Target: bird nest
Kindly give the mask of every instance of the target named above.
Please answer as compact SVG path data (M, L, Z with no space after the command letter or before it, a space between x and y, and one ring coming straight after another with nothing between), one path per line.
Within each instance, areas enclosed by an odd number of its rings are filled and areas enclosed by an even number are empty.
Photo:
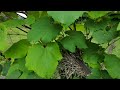
M78 50L74 53L71 53L67 51L62 51L63 57L63 58L59 63L56 71L54 76L56 76L53 78L60 79L67 79L80 78L84 78L90 74L90 70L83 61L81 57L81 53L80 50Z

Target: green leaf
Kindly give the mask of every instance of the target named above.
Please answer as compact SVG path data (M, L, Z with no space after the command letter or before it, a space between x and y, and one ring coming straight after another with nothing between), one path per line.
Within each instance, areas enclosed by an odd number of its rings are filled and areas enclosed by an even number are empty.
M93 53L89 52L90 53L84 53L82 57L83 57L84 62L88 63L89 66L93 68L100 68L100 66L98 62L100 58L100 57L97 53Z
M60 32L62 29L63 28L59 25L54 25L51 23L50 22L49 18L47 17L41 17L43 18L39 18L32 26L32 29L31 30L28 34L28 40L31 41L35 41L35 42L40 40L45 43L47 43L51 41L56 38L56 37Z
M17 73L16 78L21 77L24 73L28 73L29 72L27 68L25 66L25 58L22 58L15 60L13 64L11 64L11 65L6 76L8 77L6 78L15 78L13 77L15 73L16 75ZM21 75L21 76L20 77L20 75Z
M12 20L8 20L2 23L8 28L14 28L25 24L25 21L24 20L14 19Z
M52 17L54 20L59 22L66 26L66 27L73 23L75 20L82 16L85 11L47 11L48 15L52 16Z
M117 40L113 45L112 43L113 47L112 54L113 54L120 58L120 38L119 36Z
M76 24L76 31L80 31L84 34L86 29L85 28L83 23L81 24Z
M106 43L110 41L114 38L115 38L117 33L115 31L111 30L108 31L104 30L101 30L94 32L92 36L93 36L92 42L94 42L100 44Z
M109 11L89 11L88 13L91 18L94 19L101 17L107 14Z
M87 21L86 21L84 26L86 27L84 28L88 28L87 29L91 31L89 32L93 32L99 30L103 30L110 24L111 20L108 18L101 18L101 20L99 22L95 20L91 19L87 19Z
M30 14L27 18L26 20L25 18L25 24L30 25L34 23L35 21L35 17L31 15Z
M6 77L6 79L18 79L21 74L22 73L18 70L15 70L15 71L11 73L11 74Z
M110 54L112 55L108 55L106 54L105 56L104 63L107 70L109 74L112 78L116 78L120 79L120 68L119 70L120 66L120 59L114 55Z
M21 58L25 56L26 56L28 49L30 45L30 43L26 40L28 39L24 39L19 41L18 42L13 44L5 53L5 56L9 58Z
M6 76L10 67L11 62L9 61L8 61L3 65L2 74L4 76Z
M68 36L67 36L61 40L61 44L65 47L64 48L72 52L75 52L76 46L81 49L82 48L87 48L87 43L86 45L85 37L82 32L78 31L67 31L66 34L70 35Z
M12 63L8 71L7 76L8 76L12 73L17 70L23 71L26 70L25 65L25 60L25 59L23 58L15 60L13 64Z
M101 70L101 73L102 79L112 79L108 72L105 70Z
M40 77L44 78L48 78L52 77L52 76L54 73L58 64L58 60L61 60L62 58L62 56L60 52L59 47L57 44L58 43L49 43L45 48L39 44L38 44L31 46L31 47L28 52L26 59L26 67L30 70L32 70L36 72Z
M105 29L98 30L93 32L92 37L93 37L92 42L99 43L97 44L102 44L110 42L110 41L118 36L117 33L116 28L117 30L118 21L114 20L110 20L112 21L110 22L109 23L106 27Z
M34 73L32 72L34 71L29 71L25 66L25 58L21 58L14 61L14 62L9 69L7 75L7 79L26 79L33 78L31 79L41 78L39 77Z
M120 24L119 22L117 29L118 32L120 29Z
M21 79L43 79L41 78L33 72L29 72L31 71L27 72L29 71L25 72L18 78Z
M7 47L8 46L7 39L7 34L6 27L2 24L0 24L0 51L4 51Z
M92 72L89 76L85 77L88 79L103 79L101 77L101 73L99 69L97 68L93 68L95 69L91 69L91 73Z
M33 15L35 18L36 21L40 16L42 12L42 10L40 14L40 11L29 11L27 12L29 17L29 15Z

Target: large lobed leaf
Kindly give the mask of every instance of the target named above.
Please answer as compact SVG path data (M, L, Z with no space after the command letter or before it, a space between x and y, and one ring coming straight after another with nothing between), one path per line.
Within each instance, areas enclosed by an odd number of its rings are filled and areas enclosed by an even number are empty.
M50 43L44 48L42 45L38 44L31 46L31 47L28 52L26 59L26 67L30 70L32 70L36 72L40 77L44 78L48 78L52 77L52 76L54 73L58 64L58 60L61 60L62 58L62 56L60 52L59 47L57 44L58 43Z
M79 48L87 48L87 46L86 42L85 37L81 31L67 31L66 34L70 35L66 37L61 40L61 44L65 47L64 48L72 52L75 52L76 46Z
M105 56L104 63L107 70L109 74L112 78L116 78L120 79L120 59L114 55L108 55L106 54Z
M25 66L25 58L21 58L16 60L15 60L13 64L11 66L8 71L7 76L6 78L9 79L32 79L41 78L37 76L33 71L29 71Z
M112 53L113 54L120 58L120 38L119 36L117 40L114 44L113 42L113 46L114 50L113 48ZM114 49L114 47L115 47L115 48Z
M12 20L8 20L2 23L8 28L14 28L25 24L25 21L24 20L14 19Z
M85 11L47 11L48 15L52 16L52 17L54 20L59 22L65 25L66 27L73 23L75 20L82 16Z
M107 14L109 11L92 11L88 12L89 16L93 19L95 19L103 16Z
M104 30L101 30L97 31L93 33L93 37L92 42L94 42L100 44L106 43L110 41L114 38L115 38L117 33L116 32L112 30L108 31Z
M35 41L36 42L40 40L45 43L47 43L51 41L56 38L56 37L60 32L62 28L60 25L53 25L50 21L50 19L46 16L44 17L42 17L37 20L32 26L32 28L30 32L28 34L28 40L31 41Z
M93 68L100 68L100 64L99 66L98 62L100 58L100 57L97 53L93 53L89 52L90 53L85 53L83 54L83 58L84 62L88 63L89 66Z
M23 39L19 41L18 42L13 44L5 53L5 56L9 58L21 58L25 56L26 56L28 49L30 45L30 43L26 40L28 39Z

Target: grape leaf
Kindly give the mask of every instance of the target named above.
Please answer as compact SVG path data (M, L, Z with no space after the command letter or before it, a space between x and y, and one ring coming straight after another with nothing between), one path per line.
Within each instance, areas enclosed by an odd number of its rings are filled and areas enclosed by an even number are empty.
M0 24L0 51L4 51L7 47L8 46L7 39L7 34L6 27L2 24Z
M38 75L39 76L43 78L48 78L52 77L52 76L54 73L58 64L58 60L61 60L62 58L62 56L59 50L59 48L57 44L58 43L49 43L45 48L39 44L33 45L28 51L28 53L26 59L26 67L30 70L31 70L35 71Z
M117 29L118 32L120 29L120 24L119 22Z
M55 25L51 24L49 18L47 17L43 17L41 18L35 22L32 26L32 28L30 32L28 34L28 40L31 41L35 41L35 42L40 40L45 43L47 43L53 40L54 38L55 40L55 38L60 32L61 29L62 31L62 27L59 25Z
M2 74L4 76L6 76L10 67L11 62L9 61L8 61L3 65Z
M10 73L10 75L8 75L7 74L6 79L18 79L21 74L22 73L18 70L14 70L16 71Z
M112 53L113 54L120 58L120 45L119 47L120 43L120 37L119 36L117 40L113 45L114 50L113 48ZM114 47L115 47L115 48L114 49Z
M97 53L93 53L89 52L89 53L84 52L83 57L82 55L84 62L88 63L88 65L92 68L100 68L100 66L98 62L100 58L100 57Z
M114 55L111 54L109 55L106 54L105 56L104 63L107 70L109 74L112 78L118 78L119 80L120 76L120 68L119 70L120 64L120 59Z
M28 15L27 19L25 19L25 24L30 25L34 23L35 21L35 17L31 15Z
M28 72L23 72L23 74L18 78L21 79L43 79L41 78L33 72L27 71Z
M42 12L38 11L29 11L27 12L29 17L29 15L33 15L35 18L35 20L37 20L41 14L43 12L41 11Z
M14 61L14 62L9 69L7 75L7 79L21 79L34 78L35 79L36 78L40 78L34 73L32 72L34 71L29 71L25 66L25 58L21 58Z
M12 75L10 74L17 70L22 71L26 71L27 69L25 66L25 58L22 58L15 60L13 64L12 63L8 71L7 76Z
M76 31L81 31L83 34L85 31L85 29L84 24L76 24Z
M101 73L99 69L98 68L95 68L91 69L91 71L92 73L88 76L85 78L90 79L103 79L101 77Z
M11 28L13 29L8 30L7 34L8 32L7 36L7 40L9 45L9 47L13 45L15 43L21 40L22 39L27 39L27 33L25 33L22 31L16 28Z
M87 21L86 21L84 26L91 31L102 30L106 28L108 24L109 25L111 21L109 18L101 18L103 19L98 22L95 20L91 19L87 19Z
M15 43L4 53L6 57L11 58L20 58L24 57L27 53L28 49L30 45L30 43L26 40L28 39L24 39L22 40L21 40L16 43Z
M70 35L68 36L67 36L60 41L61 43L64 47L66 49L72 52L75 52L76 46L79 48L87 48L87 43L86 45L85 37L82 32L78 31L67 31L66 34Z
M101 17L107 14L109 11L89 11L88 13L91 18L94 19Z
M112 79L108 72L105 70L101 70L101 73L102 79Z
M94 32L92 36L93 36L92 42L94 42L100 44L106 43L110 41L114 38L115 38L117 33L115 31L111 30L108 31L104 30L101 30Z
M59 22L63 24L64 26L65 24L65 27L69 26L71 24L77 19L82 16L85 11L47 11L48 15L52 16L52 17L54 20Z
M14 28L25 24L25 21L23 20L15 19L11 19L13 20L8 20L2 23L8 28Z

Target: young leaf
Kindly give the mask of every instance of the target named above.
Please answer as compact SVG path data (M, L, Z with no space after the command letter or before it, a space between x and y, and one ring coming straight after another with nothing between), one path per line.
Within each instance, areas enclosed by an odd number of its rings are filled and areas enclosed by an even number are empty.
M39 18L32 26L32 29L31 30L28 34L28 40L31 41L35 41L36 42L40 40L45 43L47 43L51 41L56 38L56 37L60 32L62 29L63 28L59 25L55 25L51 24L49 18L47 17L43 17Z
M50 43L44 48L42 45L38 44L31 46L31 47L28 51L28 53L26 59L26 67L30 70L32 70L36 72L40 77L45 78L51 78L55 71L58 64L58 60L61 60L62 58L62 56L60 52L59 47L57 44L58 43Z
M59 22L66 26L66 27L73 23L75 20L82 16L85 11L47 11L48 15L52 16L52 17L54 20Z
M89 16L93 19L95 19L103 16L107 14L109 11L92 11L88 12Z
M9 58L21 58L25 56L26 56L28 49L30 45L30 43L26 40L28 39L24 39L19 41L18 42L13 44L5 53L5 56Z
M105 56L104 63L107 70L109 74L112 78L116 78L120 79L120 68L119 70L120 64L120 59L114 55L110 54L112 55L108 55L106 54Z
M67 31L66 34L70 35L66 37L61 40L61 44L65 47L64 48L72 52L75 52L76 46L79 48L87 48L87 43L86 45L85 37L82 32L78 31Z

